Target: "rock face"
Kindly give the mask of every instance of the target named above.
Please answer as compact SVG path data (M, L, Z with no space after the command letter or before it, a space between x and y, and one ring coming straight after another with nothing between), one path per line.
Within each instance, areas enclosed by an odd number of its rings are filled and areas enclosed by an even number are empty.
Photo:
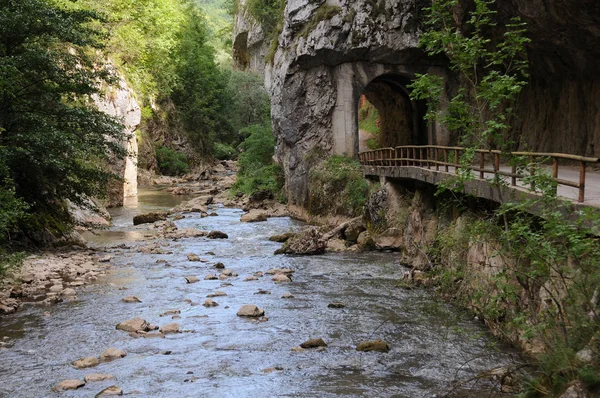
M238 0L237 5L239 10L235 17L233 32L234 41L233 44L233 62L236 69L253 72L259 74L263 74L265 69L265 58L269 45L268 41L265 38L265 34L262 28L249 13L246 8L247 0Z
M409 100L407 86L417 73L434 73L448 79L448 91L453 89L452 78L444 60L427 58L418 47L419 35L423 22L424 8L431 4L426 0L404 1L336 0L288 0L284 13L283 25L272 65L267 65L266 81L271 97L274 132L277 138L277 157L285 172L288 197L291 204L306 206L308 198L308 172L321 155L340 154L355 156L358 151L358 103L363 94L379 109L384 145L428 144L439 145L455 144L447 131L439 126L427 127L422 121L426 105ZM591 156L600 156L600 50L600 15L598 2L576 2L572 0L515 0L499 3L500 26L514 16L519 16L528 23L528 35L532 40L528 48L531 65L531 81L521 96L517 117L514 122L515 141L518 147L541 152L563 152ZM456 18L467 20L468 1L461 2ZM247 30L239 28L240 36Z
M123 133L123 138L120 144L126 150L129 155L124 159L115 159L111 162L110 169L112 172L123 178L123 182L115 182L110 185L108 191L107 207L113 207L122 206L124 198L129 197L137 196L137 167L138 145L136 135L136 131L141 121L141 110L125 80L121 79L117 88L109 88L104 98L96 97L94 99L98 109L112 116L119 118L123 124L124 128Z

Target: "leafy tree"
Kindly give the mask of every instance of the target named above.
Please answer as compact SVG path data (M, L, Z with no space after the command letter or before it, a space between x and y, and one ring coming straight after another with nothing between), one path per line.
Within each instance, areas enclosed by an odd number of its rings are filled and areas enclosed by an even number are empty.
M3 201L2 211L24 211L23 202L29 206L27 213L37 215L29 219L29 226L45 228L52 224L57 226L65 219L60 204L65 198L78 203L84 196L98 196L103 194L105 185L112 176L101 167L111 155L124 155L119 145L122 127L118 121L97 110L93 103L93 95L99 95L102 82L111 82L114 78L111 71L98 62L95 50L101 49L105 34L92 25L100 20L99 15L92 11L63 9L43 0L5 0L0 8L0 170L5 170L2 188L3 196L8 196L8 201ZM6 203L13 203L11 209L5 209Z
M226 82L222 72L217 67L214 57L214 49L207 44L208 37L206 24L201 14L191 6L187 8L187 17L179 32L178 38L179 44L174 51L175 69L178 79L172 93L171 98L177 107L187 133L188 139L198 152L204 155L211 155L212 143L223 131L228 131L229 126L223 112L226 105L226 98L224 94Z
M280 166L274 163L273 159L274 153L274 139L270 125L254 125L247 128L249 135L240 146L242 152L239 157L239 168L238 179L233 188L234 193L238 191L248 194L260 191L269 191L273 196L281 198L283 183L283 172Z
M431 121L436 120L457 135L461 144L469 147L463 159L464 166L471 164L476 148L509 149L509 144L506 140L509 123L517 97L527 83L528 76L527 69L528 64L525 46L530 40L525 36L526 31L525 24L515 17L503 27L498 27L495 18L497 11L492 9L496 0L475 0L473 9L465 23L457 23L456 10L461 0L433 0L431 7L425 9L427 16L425 22L427 29L422 36L420 44L430 56L445 55L449 61L449 68L456 76L459 83L458 89L446 105L442 107L441 98L444 88L444 81L442 77L430 74L419 75L410 87L412 91L411 98L428 101L428 111L425 118ZM472 174L464 169L461 175L461 179L468 179ZM497 39L492 40L490 32L500 32Z
M585 209L574 211L572 204L556 197L555 182L550 183L547 174L534 172L528 179L543 188L539 199L504 203L488 219L471 222L473 231L463 241L468 245L474 242L490 242L491 256L502 260L502 265L487 278L487 285L480 279L475 281L466 260L449 255L458 253L455 242L443 233L438 234L438 240L449 240L444 246L451 250L439 257L445 266L435 272L459 275L445 286L475 309L486 320L507 336L519 336L525 343L543 348L536 356L539 362L539 376L525 383L524 396L560 395L571 380L579 379L591 387L599 387L600 361L596 355L587 362L575 355L586 347L597 354L600 329L598 303L600 276L600 215L597 210ZM525 25L516 18L504 26L497 26L493 0L475 0L465 23L457 23L455 12L460 0L435 0L427 11L427 29L422 38L422 45L430 55L445 55L449 61L450 70L456 75L460 87L444 107L440 99L444 89L442 77L421 74L411 86L413 99L427 99L429 107L427 118L441 123L457 135L467 150L458 184L444 184L441 188L462 189L461 182L474 177L468 169L477 148L511 149L506 139L515 100L527 82L526 33ZM504 181L497 179L497 186L503 185Z

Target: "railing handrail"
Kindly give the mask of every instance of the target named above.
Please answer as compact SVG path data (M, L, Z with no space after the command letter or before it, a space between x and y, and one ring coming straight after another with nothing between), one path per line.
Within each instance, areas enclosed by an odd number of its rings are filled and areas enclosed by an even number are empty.
M562 153L512 152L504 152L499 150L485 149L476 149L475 151L479 156L479 165L468 166L466 170L479 172L479 178L484 180L486 172L498 176L511 177L511 186L517 186L517 179L521 179L527 176L517 173L518 169L516 165L512 163L512 172L501 171L501 157L527 157L532 161L529 172L532 176L535 172L534 158L552 158L552 177L556 184L579 188L579 202L583 202L585 195L585 184L587 163L600 163L600 158L587 157ZM416 167L430 169L434 166L436 172L440 172L440 166L445 167L445 172L449 172L449 167L454 167L457 174L462 166L459 160L461 153L468 149L464 147L432 145L406 145L403 146L380 148L374 150L359 152L359 158L362 164L386 167ZM560 159L580 162L579 183L558 178L559 164ZM493 155L493 169L486 169L485 155ZM448 162L448 152L453 152L454 158L452 163ZM535 182L531 182L531 190L535 192ZM440 161L440 150L443 158Z
M554 157L562 159L580 161L588 163L600 163L600 158L588 157L576 155L561 153L531 152L515 151L517 152L507 152L498 150L486 149L476 149L476 153L502 154L504 155L538 157ZM462 151L468 149L464 147L452 146L428 145L405 145L403 146L378 148L373 150L360 152L358 154L370 153L388 149L400 149L404 148L411 149L425 148L436 149L457 150Z

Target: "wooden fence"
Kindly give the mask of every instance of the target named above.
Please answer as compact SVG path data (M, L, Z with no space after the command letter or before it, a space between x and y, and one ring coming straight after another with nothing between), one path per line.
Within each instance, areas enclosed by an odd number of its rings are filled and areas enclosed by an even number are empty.
M401 146L393 148L384 148L363 152L358 155L362 165L389 167L418 167L441 172L458 174L460 169L466 168L477 173L480 179L485 179L487 173L496 177L509 177L511 186L517 186L517 180L525 178L536 173L536 169L541 165L551 161L552 167L551 177L556 184L577 188L579 192L578 202L583 202L585 198L586 171L589 164L600 164L600 158L594 158L558 153L511 152L507 153L496 150L475 150L475 159L467 166L462 164L467 149L463 147L456 147L428 145L424 146ZM579 181L572 181L558 178L560 161L566 161L577 164L579 168ZM530 184L531 191L535 190L535 183L533 178ZM502 170L503 165L510 166L510 171Z

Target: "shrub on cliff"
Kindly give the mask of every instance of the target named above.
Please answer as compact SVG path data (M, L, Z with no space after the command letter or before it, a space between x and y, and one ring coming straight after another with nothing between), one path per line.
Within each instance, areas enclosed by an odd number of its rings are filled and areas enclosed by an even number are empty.
M163 175L174 176L183 175L189 171L189 167L186 155L170 148L165 147L161 147L156 150L156 154L159 170Z
M249 135L239 147L243 151L239 156L239 171L237 181L232 190L233 193L242 192L246 194L250 194L261 191L269 192L273 197L281 197L284 179L281 167L273 161L274 151L274 140L271 128L266 125L254 125L247 128Z
M308 209L311 214L318 215L341 215L355 217L361 214L369 192L369 186L363 175L362 167L358 161L348 157L335 155L322 162L312 169L309 176L309 200Z

